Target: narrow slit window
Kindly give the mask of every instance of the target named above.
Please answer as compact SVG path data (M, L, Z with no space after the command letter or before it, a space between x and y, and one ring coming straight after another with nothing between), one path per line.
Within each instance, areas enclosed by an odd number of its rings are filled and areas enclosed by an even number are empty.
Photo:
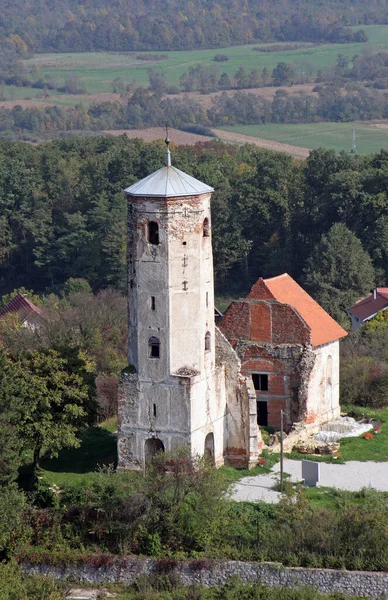
M210 230L209 219L206 217L203 222L203 237L209 237L210 233Z
M205 336L205 351L210 351L211 349L211 336L210 332L207 332Z
M148 242L153 245L158 245L159 243L159 224L153 221L148 222Z
M151 310L154 311L156 310L156 300L154 296L151 296Z
M268 391L268 374L252 373L252 378L255 390L258 391Z
M156 417L157 415L156 404L153 404L153 416Z
M209 305L209 296L207 291L206 293L206 307L210 306Z
M149 348L149 357L151 358L155 358L159 359L160 357L160 343L159 339L155 337L151 337L149 340L148 344Z

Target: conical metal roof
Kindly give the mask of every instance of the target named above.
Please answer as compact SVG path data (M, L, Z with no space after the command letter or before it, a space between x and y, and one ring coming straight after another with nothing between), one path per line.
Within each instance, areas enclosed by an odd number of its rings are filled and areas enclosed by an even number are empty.
M194 178L174 167L170 166L165 166L157 171L124 190L127 195L132 196L161 197L169 197L190 196L197 195L214 191L213 188Z
M171 160L169 148L167 146L167 165L124 190L125 194L129 196L160 197L171 197L190 196L213 192L213 188L192 177L171 165Z

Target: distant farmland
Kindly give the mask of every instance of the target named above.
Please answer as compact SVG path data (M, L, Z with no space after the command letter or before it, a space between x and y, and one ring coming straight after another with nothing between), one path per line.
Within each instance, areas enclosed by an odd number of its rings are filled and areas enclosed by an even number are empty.
M350 152L352 145L352 129L353 123L321 123L308 124L278 124L225 127L222 130L238 135L250 136L254 139L259 138L283 144L305 148L315 149L320 147L329 148L338 151ZM388 122L374 123L356 123L356 141L357 153L362 155L377 152L383 149L388 150ZM232 141L232 136L228 136Z
M163 60L140 60L138 56L154 55L156 53L136 52L116 53L112 52L86 53L64 53L40 54L26 61L28 67L37 66L42 76L52 75L61 83L70 75L79 76L82 85L88 93L112 92L112 81L118 76L127 82L135 79L138 85L148 85L147 69L151 67L165 72L169 85L178 85L180 76L190 67L200 64L214 67L218 74L225 72L231 77L241 65L248 71L254 68L262 69L266 66L270 71L281 61L294 63L300 72L310 68L315 73L322 68L335 65L339 53L351 59L354 55L364 51L366 44L359 43L318 45L291 51L259 52L252 49L256 46L265 46L265 44L255 43L256 44L217 49L185 51L165 51L158 53L167 57ZM372 25L363 27L369 36L368 46L383 49L387 49L388 35L388 25ZM215 54L225 54L230 58L228 62L218 63L214 61ZM31 96L35 95L35 90L25 90ZM5 96L9 99L9 92L5 89Z

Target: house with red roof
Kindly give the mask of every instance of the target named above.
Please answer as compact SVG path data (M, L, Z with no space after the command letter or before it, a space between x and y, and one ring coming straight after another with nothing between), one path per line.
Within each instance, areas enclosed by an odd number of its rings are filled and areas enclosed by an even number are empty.
M388 288L377 287L365 298L359 301L349 309L352 321L352 330L358 330L369 320L376 316L380 312L386 310L388 307Z
M40 326L44 317L41 309L27 298L26 294L18 293L7 305L0 310L0 320L4 319L8 315L16 315L18 318L22 326L34 330Z
M315 426L339 416L339 340L347 334L313 298L286 273L276 277L258 280L246 298L233 302L226 311L218 327L233 347L241 362L241 374L251 378L256 392L258 424L279 427L281 410L284 410L285 424L288 431L296 421Z

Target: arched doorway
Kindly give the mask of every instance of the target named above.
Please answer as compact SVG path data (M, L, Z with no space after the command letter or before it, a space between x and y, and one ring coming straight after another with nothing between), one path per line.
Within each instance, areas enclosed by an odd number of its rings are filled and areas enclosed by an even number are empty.
M145 463L148 464L157 453L164 452L165 448L163 443L160 439L156 438L150 438L145 441Z
M206 460L213 463L213 465L215 461L214 442L214 437L213 433L209 433L206 437L205 439L204 450L204 456Z

